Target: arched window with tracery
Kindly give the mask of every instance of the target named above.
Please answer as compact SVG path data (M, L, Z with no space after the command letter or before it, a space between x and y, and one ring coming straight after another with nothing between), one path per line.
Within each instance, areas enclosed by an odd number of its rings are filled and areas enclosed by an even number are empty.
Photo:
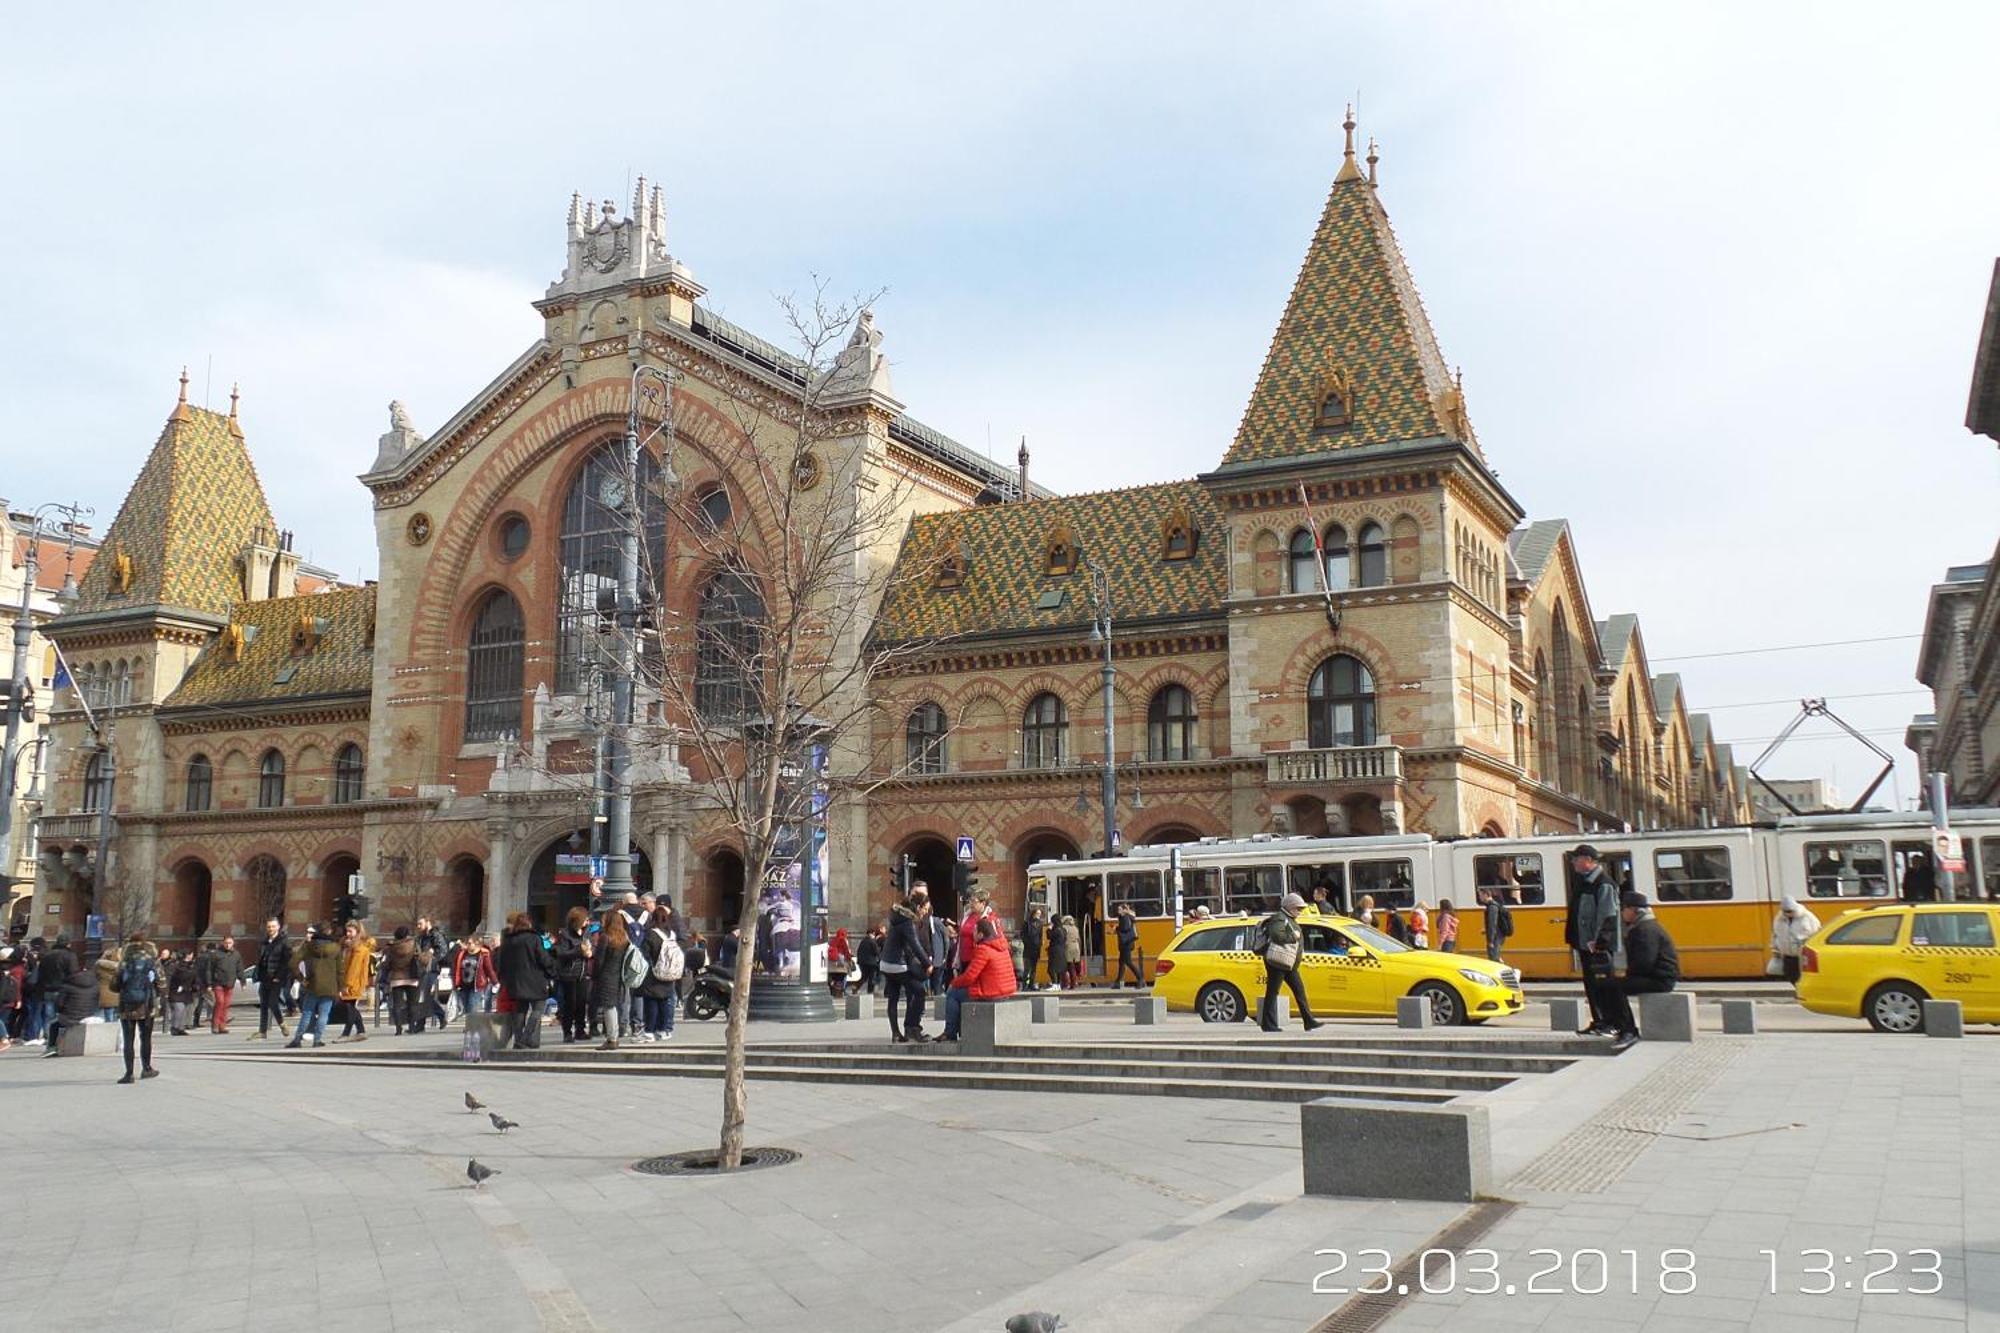
M1022 728L1022 767L1027 768L1054 768L1062 766L1065 758L1067 723L1066 707L1061 699L1053 693L1045 692L1031 700L1024 714Z
M642 611L657 601L658 578L664 561L666 510L657 460L642 450L636 480L625 465L622 445L609 442L593 451L574 479L567 494L559 543L561 577L558 606L557 692L566 693L584 689L592 680L592 669L609 665L614 649L605 641L613 626L616 603L620 542L625 529L624 506L635 487L640 500L644 539L641 543L637 600ZM728 497L718 490L726 509Z
M358 744L350 742L341 746L335 756L331 803L344 804L359 801L363 794L365 766L363 752Z
M469 742L496 741L520 736L523 705L524 625L519 602L504 589L495 589L487 596L474 620L467 646L465 740Z
M1346 529L1338 524L1330 524L1323 534L1324 564L1326 587L1337 592L1346 590L1352 586L1352 555Z
M98 812L104 809L109 794L110 774L105 752L99 749L90 756L85 769L82 793L84 812Z
M1148 758L1157 761L1183 760L1195 757L1195 741L1197 718L1193 696L1184 685L1170 684L1157 691L1149 702L1147 750Z
M1359 530L1357 545L1357 586L1364 587L1385 586L1388 582L1388 547L1385 529L1379 523L1368 522Z
M922 774L944 773L947 767L947 718L941 706L932 701L926 701L912 711L906 724L906 763L910 772Z
M756 684L762 673L761 651L766 617L765 604L748 577L739 571L724 570L712 575L702 588L698 600L696 634L695 710L710 724L730 724L744 720L758 706Z
M1289 582L1291 591L1296 593L1317 592L1322 590L1318 557L1311 532L1303 527L1293 532L1288 549Z
M186 812L205 812L211 810L213 798L213 765L206 754L196 754L188 761L185 777L184 808Z
M1376 743L1375 714L1375 683L1367 667L1351 655L1340 654L1325 660L1311 675L1308 693L1308 742L1313 749L1347 746L1370 746Z
M281 808L285 802L286 763L283 755L276 748L266 750L260 762L258 796L258 807L263 808Z

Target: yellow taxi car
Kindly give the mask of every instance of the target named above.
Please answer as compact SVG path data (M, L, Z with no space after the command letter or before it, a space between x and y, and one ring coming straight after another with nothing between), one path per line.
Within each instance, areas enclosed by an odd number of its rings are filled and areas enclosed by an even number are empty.
M1821 929L1802 947L1797 994L1802 1007L1829 1015L1866 1018L1878 1032L1920 1033L1924 1026L1924 999L1958 1000L1965 1022L2000 1023L2000 949L1995 946L2000 910L1982 902L1886 905L1848 912Z
M1309 908L1299 918L1302 935L1298 969L1315 1016L1395 1016L1397 999L1409 995L1427 996L1437 1025L1475 1023L1521 1010L1523 1001L1518 970L1480 957L1413 949L1351 918L1320 914ZM1209 1022L1232 1022L1254 1017L1266 984L1265 965L1257 946L1263 917L1233 916L1186 922L1155 961L1153 994L1166 1000L1169 1010L1194 1012Z

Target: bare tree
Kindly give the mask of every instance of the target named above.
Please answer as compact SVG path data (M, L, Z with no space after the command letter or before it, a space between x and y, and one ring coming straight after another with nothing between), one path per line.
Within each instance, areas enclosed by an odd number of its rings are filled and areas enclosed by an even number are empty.
M736 385L725 410L734 428L690 419L678 435L670 393L641 404L665 441L657 474L650 453L627 483L640 502L625 507L626 522L640 528L642 619L634 646L636 693L630 752L638 758L673 745L689 763L699 807L742 840L744 865L733 992L727 1015L719 1168L740 1166L746 1117L745 1035L760 893L767 874L815 851L809 830L827 811L888 777L872 761L873 681L925 648L913 641L882 650L867 641L870 625L897 572L896 549L909 513L911 481L893 470L879 423L870 430L870 402L881 408L887 377L866 301L833 302L818 282L809 299L780 302L799 354L762 348L769 377ZM695 585L661 590L660 561ZM800 902L801 954L812 949L809 904ZM814 754L834 756L824 772L813 761Z

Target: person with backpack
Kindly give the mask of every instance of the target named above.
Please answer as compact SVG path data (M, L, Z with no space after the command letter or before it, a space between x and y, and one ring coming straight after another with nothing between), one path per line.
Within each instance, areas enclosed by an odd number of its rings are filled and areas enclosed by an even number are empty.
M673 1035L679 984L685 971L685 955L675 935L671 908L656 904L648 920L642 950L647 961L647 973L638 990L643 1003L643 1028L634 1036L637 1041L656 1042L670 1040Z
M439 987L439 976L446 959L447 945L442 933L428 916L418 917L415 929L415 939L419 957L423 964L419 1009L414 1031L421 1033L432 1021L442 1030L447 1020L444 999L450 988Z
M142 1067L138 1077L148 1079L158 1076L153 1061L153 1019L162 985L157 951L140 930L130 934L121 963L118 979L124 1074L118 1081L122 1085L134 1084L135 1052Z
M644 954L631 947L623 913L607 913L595 944L586 945L590 976L590 1005L596 1015L606 1040L596 1049L607 1051L617 1051L619 1037L628 1019L630 997L635 985L629 966L634 958L639 959L642 976L644 971Z
M1116 936L1119 952L1119 959L1114 989L1122 988L1128 969L1132 976L1135 987L1143 988L1145 984L1142 966L1135 959L1138 937L1136 918L1129 903L1120 903L1117 909Z
M293 978L293 952L279 919L273 916L265 921L265 938L260 945L256 966L259 1000L259 1028L249 1039L266 1039L274 1022L283 1037L291 1035L285 1020L285 994Z
M308 927L308 939L299 954L297 966L301 976L301 1005L299 1021L287 1049L300 1049L309 1039L315 1047L326 1045L326 1029L341 986L342 951L325 924Z
M414 1034L421 1030L423 999L421 992L425 968L417 943L408 926L397 926L383 962L383 981L389 995L390 1020L397 1035Z
M1477 890L1477 898L1482 905L1486 956L1491 961L1501 961L1501 948L1514 931L1511 909L1501 899L1498 893L1490 888L1482 887Z
M516 1049L539 1049L544 1006L556 979L556 964L532 921L524 911L510 915L494 968L510 1007L510 1024L498 1043L503 1049L511 1043Z
M95 965L95 973L99 990L99 1017L107 1023L117 1022L118 988L118 976L119 966L122 961L122 949L115 944L111 944L100 956Z
M1267 1032L1282 1031L1276 1017L1276 997L1281 984L1289 989L1306 1031L1312 1031L1322 1024L1313 1016L1298 969L1302 937L1296 918L1306 908L1303 895L1293 892L1284 895L1279 908L1265 919L1259 930L1260 951L1266 968L1266 985L1259 1009L1260 1027Z

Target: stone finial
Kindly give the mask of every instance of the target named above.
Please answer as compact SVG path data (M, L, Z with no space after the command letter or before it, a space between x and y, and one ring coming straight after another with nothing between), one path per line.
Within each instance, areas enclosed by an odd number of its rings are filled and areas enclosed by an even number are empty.
M184 364L179 377L179 388L178 403L186 406L189 381L188 367Z
M643 176L637 177L631 195L629 212L621 216L614 198L590 203L573 194L567 225L567 256L561 277L549 287L546 300L585 295L669 277L698 297L701 293L691 274L667 250L663 188Z
M1355 118L1353 104L1347 106L1345 118L1342 123L1345 135L1343 162L1336 176L1336 182L1357 181L1364 178L1356 160L1354 134L1357 124Z
M1367 177L1369 185L1374 186L1378 184L1377 169L1379 157L1375 138L1371 135L1368 142L1368 152L1365 160L1367 164Z
M899 410L902 404L894 396L889 363L882 352L883 334L874 321L872 310L864 308L857 317L846 346L836 359L825 387L825 401L830 405L872 400L881 405Z
M416 430L406 406L398 399L389 404L390 429L378 439L378 455L370 471L379 472L394 467L421 449L425 443L425 437Z

